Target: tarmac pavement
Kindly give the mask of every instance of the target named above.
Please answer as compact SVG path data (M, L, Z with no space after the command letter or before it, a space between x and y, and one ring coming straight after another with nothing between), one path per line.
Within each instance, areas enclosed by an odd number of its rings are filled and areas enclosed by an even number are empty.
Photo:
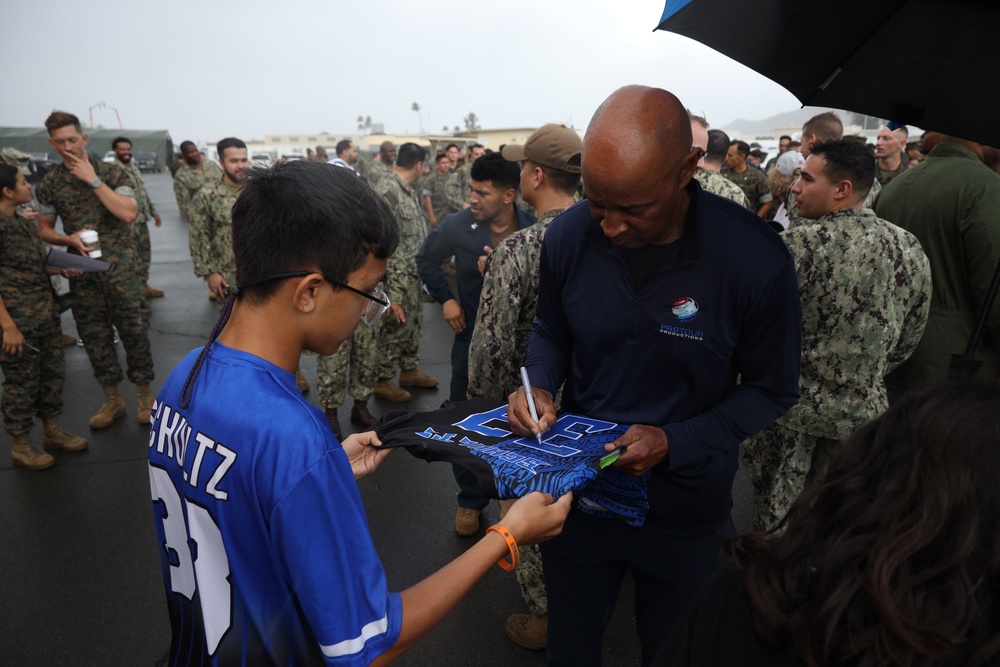
M148 428L135 422L135 388L127 381L120 384L128 416L102 431L90 431L86 423L103 398L83 347L65 347L67 373L62 426L89 439L90 448L82 453L55 452L57 466L37 473L14 467L5 454L0 459L0 666L151 666L164 659L171 638L155 542L147 468ZM390 588L397 591L414 584L463 552L473 541L453 533L456 487L449 465L426 463L399 451L385 460L377 473L359 482L373 539L385 567ZM179 219L169 174L145 175L150 195L163 219L163 227L150 226L153 254L150 284L167 292L165 298L152 300L151 340L157 377L152 386L154 396L174 365L190 350L203 344L219 313L203 280L193 275L187 240L187 224ZM495 666L544 666L544 652L521 649L506 638L502 625L509 614L526 612L514 575L495 567L449 617L395 664L408 667ZM421 369L442 381L436 389L415 389L408 409L432 410L448 398L452 333L436 304L425 304ZM638 641L634 631L634 592L629 578L605 637L604 665L636 665L639 661ZM749 484L741 472L734 487L734 519L739 530L748 528L751 498ZM315 386L315 356L304 356L303 371ZM374 399L368 405L376 416L399 406ZM339 412L345 433L350 433L350 396ZM494 503L484 512L483 525L497 521L498 506ZM71 312L62 317L64 333L77 333ZM11 437L0 433L0 451L7 451ZM41 426L32 433L40 443ZM315 387L308 396L316 402Z

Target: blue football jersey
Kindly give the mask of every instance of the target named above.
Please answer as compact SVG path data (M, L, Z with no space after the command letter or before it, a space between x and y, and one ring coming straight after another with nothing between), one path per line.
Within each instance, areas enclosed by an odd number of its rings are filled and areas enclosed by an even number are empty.
M149 474L159 553L173 632L169 665L365 665L396 642L401 624L401 598L388 590L385 575L371 540L360 496L349 463L322 412L303 399L292 374L257 357L214 342L197 379L189 408L178 407L182 386L200 350L192 351L172 372L154 403L149 440Z
M419 413L396 411L385 414L374 427L384 446L403 447L416 457L431 461L445 461L463 466L474 473L484 497L504 499L518 498L534 491L548 493L557 498L571 490L579 497L579 509L590 514L617 518L635 526L642 526L649 508L646 486L648 474L635 478L611 467L600 468L598 461L608 453L603 448L626 432L628 426L568 413L560 415L555 425L543 435L541 444L535 438L514 436L507 423L506 404L486 397L447 404L441 410Z

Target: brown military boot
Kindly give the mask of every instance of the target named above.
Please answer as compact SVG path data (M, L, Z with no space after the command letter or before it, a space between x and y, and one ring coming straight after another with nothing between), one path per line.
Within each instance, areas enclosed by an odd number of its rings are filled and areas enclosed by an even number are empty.
M351 412L350 419L352 423L357 424L367 429L373 425L376 420L373 415L369 412L366 402L355 400Z
M459 507L456 514L455 521L455 530L458 535L463 536L471 536L476 534L479 529L481 511L463 507Z
M546 648L547 638L547 614L537 616L529 614L512 614L505 623L505 630L508 637L516 644L530 650L540 650Z
M143 286L144 295L148 298L161 298L165 295L164 291L151 287L149 285L144 283Z
M146 425L150 424L152 405L153 400L151 394L149 385L137 385L136 391L137 411L137 420L139 424Z
M301 393L305 394L309 392L310 388L308 381L300 369L296 370L296 384Z
M62 335L61 342L63 347L75 345L77 343L77 339L75 336L67 335Z
M431 388L437 386L439 382L436 378L423 374L419 369L402 370L400 374L399 385L402 387L412 387Z
M403 403L408 402L411 398L411 393L398 387L389 379L384 379L378 381L374 389L374 395L378 398L392 402L399 403Z
M43 444L46 449L59 449L71 452L81 451L87 448L88 444L87 440L79 436L74 435L63 430L59 424L57 416L43 420Z
M43 451L39 450L31 440L29 434L21 434L13 436L12 453L13 464L16 466L22 466L31 470L43 470L52 467L55 463L55 459L49 454Z
M105 396L105 400L99 411L89 420L89 426L93 429L100 429L108 427L115 421L125 416L125 405L117 386L104 386L103 391Z
M325 414L337 439L341 441L342 436L336 407L325 408Z

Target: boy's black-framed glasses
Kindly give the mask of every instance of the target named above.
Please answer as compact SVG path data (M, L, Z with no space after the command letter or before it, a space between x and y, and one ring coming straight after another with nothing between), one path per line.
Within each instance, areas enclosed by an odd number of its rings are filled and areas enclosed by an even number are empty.
M376 288L369 292L365 292L346 284L332 279L317 271L297 271L273 275L249 285L240 286L240 288L255 286L267 282L290 278L307 276L315 273L321 275L325 281L365 297L370 300L366 306L361 319L364 324L372 327L389 308L391 304L389 297L383 290Z

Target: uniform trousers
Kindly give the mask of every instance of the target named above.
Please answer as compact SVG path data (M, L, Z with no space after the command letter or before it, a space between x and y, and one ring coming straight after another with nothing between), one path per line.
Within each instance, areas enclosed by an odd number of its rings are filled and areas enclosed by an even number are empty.
M560 535L541 545L545 583L548 597L548 637L546 655L547 665L573 667L601 666L604 633L616 605L626 570L631 570L636 590L635 612L643 666L650 664L675 623L707 577L719 569L725 561L722 549L723 535L735 533L730 516L717 527L695 535L662 534L647 527L633 527L617 520L591 516L573 508Z
M470 322L463 331L455 336L451 352L452 375L450 389L450 401L457 402L467 400L469 349L474 328ZM459 507L477 510L483 510L489 503L489 498L483 495L473 473L461 466L452 464L453 475L460 488L457 498Z
M138 271L132 271L126 274L111 276L106 274L88 275L71 280L71 289L73 296L73 313L79 335L83 341L96 378L102 386L118 385L124 378L113 341L112 325L116 326L126 354L127 372L130 381L138 385L149 385L154 378L153 361L148 335L151 310L143 291Z
M33 336L25 334L26 342L39 350L37 357L32 359L26 349L21 358L0 351L0 364L4 377L2 404L5 431L12 436L21 435L31 431L34 418L46 419L60 415L63 407L62 394L65 370L61 333L55 325L46 335Z

